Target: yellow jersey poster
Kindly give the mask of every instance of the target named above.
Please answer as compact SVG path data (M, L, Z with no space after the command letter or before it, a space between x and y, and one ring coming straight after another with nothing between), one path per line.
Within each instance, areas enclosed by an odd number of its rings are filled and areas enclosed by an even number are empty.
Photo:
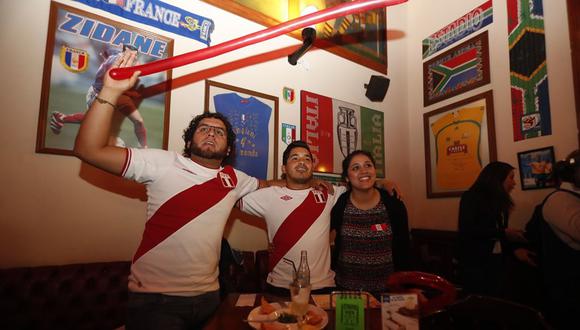
M434 138L436 155L434 155L436 166L436 183L440 188L451 189L466 189L474 182L482 167L482 160L480 159L481 135L481 129L482 119L485 109L483 106L462 108L446 114L431 124L431 128Z

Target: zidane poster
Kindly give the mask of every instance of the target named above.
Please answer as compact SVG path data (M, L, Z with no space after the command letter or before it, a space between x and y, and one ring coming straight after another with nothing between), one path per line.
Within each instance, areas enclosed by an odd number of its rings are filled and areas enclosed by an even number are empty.
M78 129L86 112L103 86L104 76L116 58L125 52L134 52L140 65L172 56L173 40L75 8L52 2L51 6L45 58L42 92L37 137L36 152L71 155ZM144 148L167 148L167 138L169 111L169 101L168 83L171 78L169 71L141 78L135 87L121 96L117 102L117 110L114 117L110 143L120 146Z

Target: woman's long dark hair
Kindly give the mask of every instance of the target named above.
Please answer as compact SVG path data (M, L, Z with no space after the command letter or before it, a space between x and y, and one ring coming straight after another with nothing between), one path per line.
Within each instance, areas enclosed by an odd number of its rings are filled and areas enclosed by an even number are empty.
M496 161L490 163L482 170L474 183L469 189L471 191L476 191L484 194L491 203L493 208L505 214L507 214L514 205L513 201L508 191L505 190L504 186L504 182L514 167L507 163Z

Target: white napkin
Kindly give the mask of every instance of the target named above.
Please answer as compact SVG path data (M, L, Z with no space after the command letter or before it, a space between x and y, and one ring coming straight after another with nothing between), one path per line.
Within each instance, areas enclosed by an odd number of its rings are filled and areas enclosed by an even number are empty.
M240 307L243 306L248 306L253 307L255 302L256 296L256 294L240 294L238 299L236 303L236 306Z

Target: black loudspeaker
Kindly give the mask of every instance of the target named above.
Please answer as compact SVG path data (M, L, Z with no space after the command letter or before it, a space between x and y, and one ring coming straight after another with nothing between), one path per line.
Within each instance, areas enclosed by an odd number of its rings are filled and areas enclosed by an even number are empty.
M388 89L390 83L390 79L382 76L372 75L369 83L364 85L367 90L365 96L374 102L382 102L384 99Z

